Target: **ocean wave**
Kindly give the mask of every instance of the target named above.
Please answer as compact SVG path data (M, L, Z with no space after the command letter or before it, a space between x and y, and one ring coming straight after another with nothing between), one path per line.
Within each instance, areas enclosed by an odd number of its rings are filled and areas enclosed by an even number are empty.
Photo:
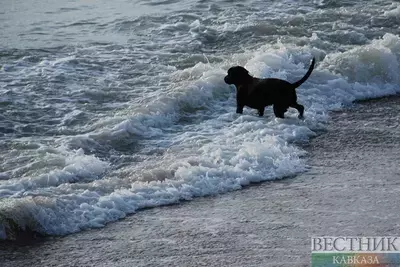
M147 155L143 160L110 170L108 163L81 152L75 155L59 171L45 177L1 181L3 198L0 202L0 236L4 238L16 237L18 231L34 231L42 234L61 235L79 231L83 229L102 226L144 208L166 205L201 196L207 196L239 189L251 183L283 178L307 170L304 151L296 146L296 142L306 142L329 121L328 111L339 109L355 100L399 93L397 76L393 73L398 72L400 44L399 37L391 34L387 34L365 45L339 53L330 53L308 46L299 46L280 42L233 55L223 62L206 64L199 63L192 67L175 71L170 78L175 83L163 90L159 90L145 104L123 119L126 115L110 121L89 134L64 140L67 144L75 140L117 140L132 136L149 140L155 144L154 149L158 151ZM243 115L234 115L235 105L233 89L224 83L222 77L230 66L238 64L245 66L253 75L260 77L275 77L294 81L304 74L313 55L319 60L316 68L308 81L298 89L299 102L306 106L305 121L297 120L294 111L289 111L286 119L276 119L268 107L264 118L257 117L252 110L245 110ZM193 121L189 123L180 123L185 116L191 116ZM104 172L108 172L106 177L98 179Z
M34 161L31 161L23 167L15 168L11 167L12 162L8 161L6 163L9 171L2 174L9 178L0 184L0 199L12 197L13 198L34 194L37 189L56 187L64 183L85 182L91 181L99 178L109 168L109 163L102 161L91 155L85 155L82 149L71 152L61 149L50 149L43 147L39 147L36 151L36 157ZM25 175L21 177L19 173L24 173ZM22 160L21 155L17 160ZM57 169L50 170L55 167Z
M385 34L382 38L374 40L369 44L353 48L348 51L328 55L321 66L326 68L333 73L340 74L345 77L351 82L372 83L386 83L395 84L399 82L400 48L400 37L392 34Z

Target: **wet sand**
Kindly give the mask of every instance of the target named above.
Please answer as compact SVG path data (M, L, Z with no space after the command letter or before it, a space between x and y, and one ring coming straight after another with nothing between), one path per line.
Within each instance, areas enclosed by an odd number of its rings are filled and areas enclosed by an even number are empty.
M112 223L103 228L86 231L63 237L49 237L23 244L6 242L0 243L0 266L8 267L27 266L271 266L310 266L311 236L381 236L398 235L400 224L400 96L362 102L342 111L332 113L332 121L326 132L313 139L305 148L308 152L310 170L296 177L254 185L241 190L217 196L197 199L177 205L141 211L118 222Z

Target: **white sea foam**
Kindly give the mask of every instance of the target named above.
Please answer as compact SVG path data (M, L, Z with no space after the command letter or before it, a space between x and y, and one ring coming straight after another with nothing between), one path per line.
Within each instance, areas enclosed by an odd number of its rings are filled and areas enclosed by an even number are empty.
M31 169L31 176L23 177L3 181L0 185L0 198L11 197L20 197L28 195L33 195L37 194L36 190L42 188L56 187L62 184L67 183L80 182L97 179L106 171L110 164L102 161L91 155L85 155L82 149L72 152L68 152L62 149L47 151L42 147L38 152L36 161L25 167ZM53 166L59 167L44 174L39 172L41 168L46 169ZM20 169L15 169L11 171L18 173ZM36 168L38 172L34 172Z
M392 34L385 34L382 39L374 40L371 44L354 48L348 51L341 53L329 54L322 64L323 67L325 67L332 72L341 74L347 78L351 82L373 83L377 84L382 83L388 83L395 84L399 82L399 60L398 58L400 54L400 37Z
M392 17L396 17L396 18L400 17L400 5L395 6L397 4L393 4L395 7L395 8L388 11L385 11L384 14L385 16Z

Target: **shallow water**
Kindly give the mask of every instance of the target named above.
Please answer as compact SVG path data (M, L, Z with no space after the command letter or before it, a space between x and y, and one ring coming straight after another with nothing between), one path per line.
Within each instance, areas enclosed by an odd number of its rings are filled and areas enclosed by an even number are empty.
M33 4L20 1L6 3L0 14L0 168L0 238L12 238L23 228L43 234L62 235L104 225L142 209L239 189L250 183L287 177L307 170L306 151L298 146L326 129L330 111L340 109L356 100L399 93L400 31L398 27L400 12L399 4L389 1L224 1L216 3L207 1L117 1L111 2L71 1L60 3L37 1ZM317 60L317 66L309 80L298 89L299 102L306 106L305 121L298 120L294 110L289 111L287 120L275 119L270 108L263 118L258 118L253 110L246 110L242 116L235 115L234 89L223 82L223 77L230 65L243 65L254 75L260 77L276 77L294 81L303 76L313 55Z

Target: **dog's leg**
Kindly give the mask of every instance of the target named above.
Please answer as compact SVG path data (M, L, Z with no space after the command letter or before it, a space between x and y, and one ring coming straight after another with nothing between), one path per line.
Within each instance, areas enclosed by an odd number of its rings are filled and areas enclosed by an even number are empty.
M261 107L263 108L258 109L258 113L261 118L264 114L264 111L265 107Z
M284 108L281 107L283 106L279 106L274 104L273 106L273 110L276 117L280 118L284 118L284 112L287 110Z
M246 95L246 91L244 90L238 90L237 93L236 97L237 105L236 113L242 114L243 113L243 109L245 105Z
M298 118L301 119L302 119L305 117L303 116L304 112L304 106L297 103L294 104L290 106L298 110L299 114Z

